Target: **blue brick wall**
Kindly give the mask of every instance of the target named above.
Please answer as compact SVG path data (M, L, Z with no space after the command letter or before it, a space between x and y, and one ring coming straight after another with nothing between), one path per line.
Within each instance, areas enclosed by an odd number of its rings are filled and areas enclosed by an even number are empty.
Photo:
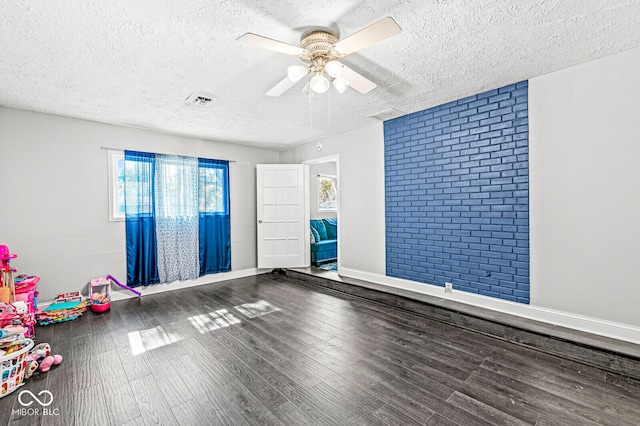
M528 82L524 81L384 122L386 211L386 272L388 276L443 286L445 282L452 282L455 289L523 303L529 303L528 94Z

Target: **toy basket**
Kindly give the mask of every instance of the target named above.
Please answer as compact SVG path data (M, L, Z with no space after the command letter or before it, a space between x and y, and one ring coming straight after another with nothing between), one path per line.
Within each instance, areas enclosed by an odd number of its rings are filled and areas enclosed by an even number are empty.
M89 290L90 308L93 312L100 313L108 311L110 308L110 303L111 299L110 294L110 287L111 281L106 278L99 278L91 280L89 284Z
M14 345L22 346L17 350L0 358L0 398L7 396L18 388L23 385L23 381L27 363L28 354L34 344L31 339L23 339L7 345L2 349L5 350Z

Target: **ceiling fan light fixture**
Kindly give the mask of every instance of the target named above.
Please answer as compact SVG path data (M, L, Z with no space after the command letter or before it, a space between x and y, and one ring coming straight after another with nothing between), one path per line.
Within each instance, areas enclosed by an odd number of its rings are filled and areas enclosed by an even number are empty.
M309 71L305 66L301 65L296 65L294 66L289 66L287 69L287 75L289 79L293 82L296 82L303 78L304 76L308 74Z
M322 93L326 92L329 88L330 84L329 80L321 73L317 73L314 77L312 77L309 83L310 88L313 92L318 93Z
M331 77L336 78L340 76L342 72L343 66L339 62L335 61L329 61L325 66L325 70Z
M342 94L346 91L349 86L349 81L344 78L344 77L339 76L333 79L333 85L340 94Z

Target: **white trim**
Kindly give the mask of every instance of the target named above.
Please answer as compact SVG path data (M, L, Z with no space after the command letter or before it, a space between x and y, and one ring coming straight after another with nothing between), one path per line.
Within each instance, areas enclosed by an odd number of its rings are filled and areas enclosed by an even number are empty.
M341 245L342 238L341 231L341 204L340 175L340 167L339 154L335 154L324 157L307 160L303 161L302 164L307 165L324 163L329 162L336 162L336 179L338 183L337 204L337 209L336 216L338 224L337 230L338 234L337 249L337 270L340 271L341 259L341 252L342 254ZM307 192L309 192L311 183L309 178L307 182ZM307 205L307 210L310 218L310 207ZM309 266L310 264L310 249L309 251Z
M118 214L116 210L118 206L117 197L118 199L116 166L119 160L124 160L124 151L108 149L107 151L108 155L108 168L109 190L109 221L124 221L125 217L124 214Z
M443 287L385 276L342 267L339 272L341 276L362 280L381 285L453 301L534 320L553 325L594 334L640 345L640 328L624 324L612 322L565 312L507 301L455 290L450 294L446 294Z
M324 157L316 158L308 160L303 161L302 164L308 164L306 165L324 163L333 161L338 163L339 159L339 154L334 154L336 155L332 155Z

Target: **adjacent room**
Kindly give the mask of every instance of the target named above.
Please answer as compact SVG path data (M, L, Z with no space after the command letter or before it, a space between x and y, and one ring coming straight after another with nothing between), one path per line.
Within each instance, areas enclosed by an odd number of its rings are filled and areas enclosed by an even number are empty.
M67 425L202 424L443 425L640 425L640 336L639 224L640 138L635 125L640 114L640 1L449 1L205 2L85 2L6 2L0 5L0 177L6 196L0 219L0 424Z

